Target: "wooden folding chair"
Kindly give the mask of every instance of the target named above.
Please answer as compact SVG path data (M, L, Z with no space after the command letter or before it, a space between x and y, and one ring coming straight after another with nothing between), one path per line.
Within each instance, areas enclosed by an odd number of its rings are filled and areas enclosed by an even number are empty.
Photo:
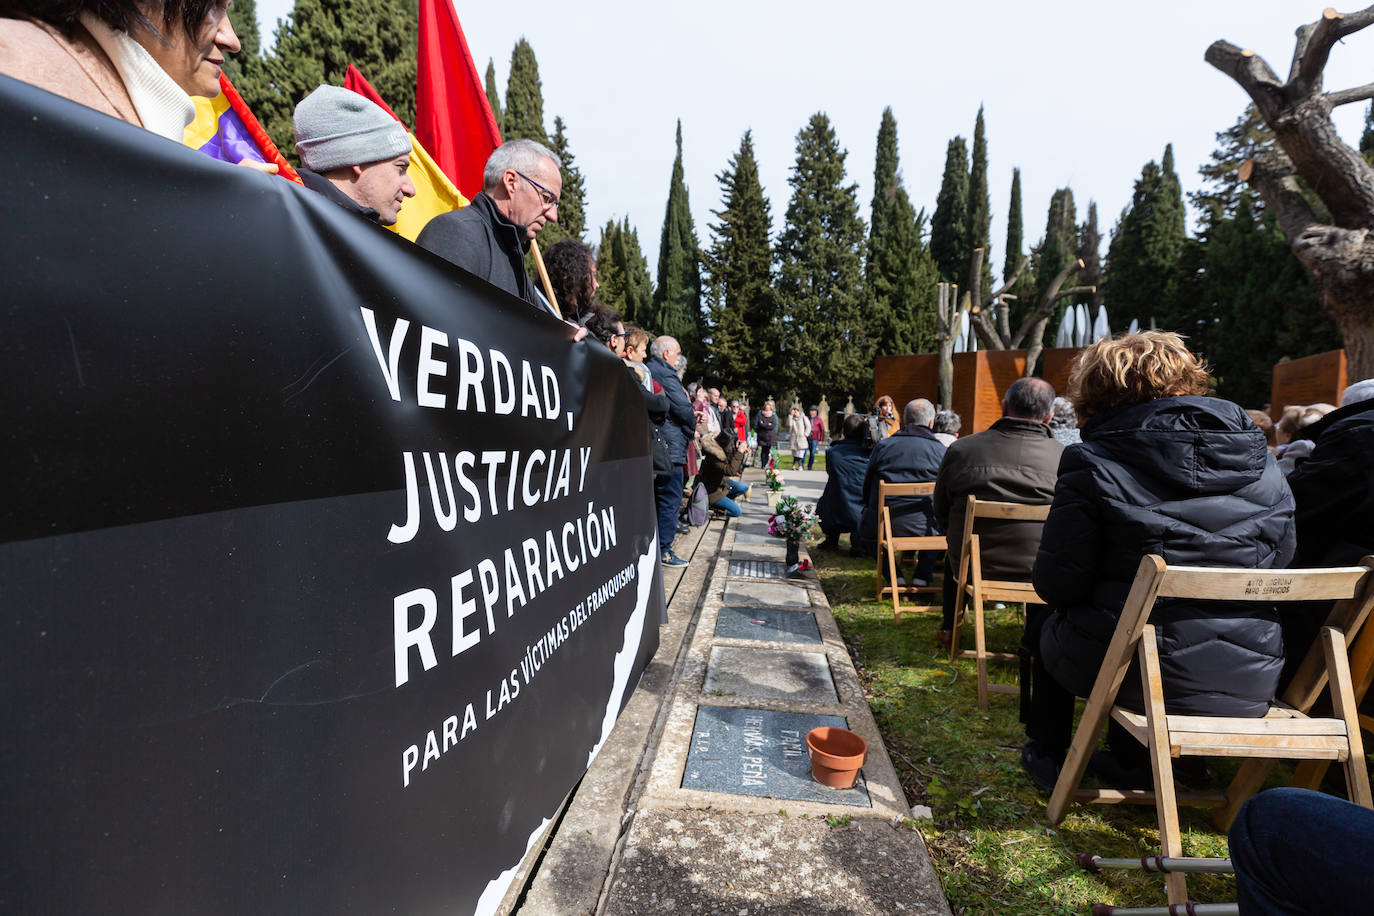
M932 496L935 482L905 483L893 483L879 480L878 485L878 504L879 518L877 560L878 564L877 579L878 583L877 596L879 601L890 596L893 608L894 620L900 622L900 614L942 609L940 605L909 605L900 603L903 597L940 592L940 588L929 584L925 586L900 586L897 582L897 555L904 551L945 550L946 542L944 535L898 537L893 534L892 519L886 500L903 497ZM884 585L884 573L888 584Z
M985 602L1010 602L1022 604L1044 604L1029 580L990 580L983 578L980 539L975 529L978 518L1043 524L1050 510L1050 505L1033 505L981 500L970 494L967 499L957 585L955 610L950 649L950 663L961 657L976 659L978 680L978 703L980 710L988 709L988 693L1020 693L1017 685L989 683L987 671L988 659L1019 662L1019 655L1006 652L988 652L986 646L984 608ZM973 608L975 648L971 650L961 648L960 632L966 611L970 604Z
M1373 808L1346 651L1347 634L1354 637L1367 618L1374 600L1374 557L1357 567L1305 570L1258 570L1167 566L1159 556L1147 555L1142 560L1047 808L1050 823L1060 824L1071 801L1155 804L1159 823L1163 857L1183 856L1177 804L1228 807L1227 795L1177 795L1173 781L1171 759L1182 755L1331 760L1343 763L1351 800ZM1345 628L1327 625L1297 674L1303 681L1284 695L1310 694L1306 707L1329 679L1335 718L1307 718L1304 709L1281 703L1259 718L1175 715L1166 713L1157 642L1150 615L1159 597L1263 601L1338 600L1327 622L1344 622ZM1149 749L1155 791L1078 788L1108 714ZM1138 658L1146 711L1143 715L1113 705L1134 656ZM1187 903L1185 875L1173 872L1165 877L1169 905Z

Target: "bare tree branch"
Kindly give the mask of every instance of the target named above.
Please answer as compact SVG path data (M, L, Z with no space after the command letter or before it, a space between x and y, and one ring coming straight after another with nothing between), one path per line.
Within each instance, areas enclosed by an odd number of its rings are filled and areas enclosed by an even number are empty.
M1323 72L1328 61L1331 49L1337 41L1374 23L1374 5L1356 13L1342 14L1331 8L1324 10L1322 18L1315 23L1298 31L1299 41L1295 50L1294 67L1295 75L1290 75L1289 88L1293 99L1304 98L1321 90ZM1308 38L1306 42L1302 40L1305 32Z
M1023 322L1019 330L1009 343L1009 349L1017 349L1027 338L1035 324L1041 323L1043 336L1043 323L1053 311L1055 303L1064 295L1069 295L1067 290L1061 296L1061 290L1067 278L1085 266L1081 258L1068 263L1053 279L1037 307Z
M1328 93L1324 97L1328 105L1333 108L1350 103L1368 100L1374 97L1374 82L1360 87Z
M1312 274L1325 311L1341 329L1349 373L1358 378L1374 376L1374 220L1374 168L1339 136L1330 118L1333 107L1374 98L1374 84L1325 94L1321 90L1324 70L1335 42L1374 24L1374 5L1362 10L1345 14L1327 8L1319 21L1299 28L1288 82L1280 87L1263 62L1223 41L1213 43L1204 59L1239 83L1252 98L1283 152L1244 163L1238 176L1256 188L1275 213L1295 255ZM1331 219L1318 218L1315 204L1303 195L1315 192Z
M1248 93L1266 119L1283 104L1284 88L1278 77L1265 61L1252 51L1241 49L1229 42L1218 40L1206 50L1204 57L1207 62L1231 77Z
M981 247L972 252L970 281L971 303L970 313L975 332L986 349L1007 349L1006 337L996 328L995 316L991 307L996 301L1010 286L1010 282L980 301L981 272L984 251ZM1023 258L1022 267L1028 259Z
M1334 42L1374 23L1374 5L1356 13L1340 14L1328 9L1320 21L1299 29L1293 80L1280 86L1269 67L1259 58L1224 41L1214 42L1204 55L1207 61L1236 80L1249 94L1291 162L1293 172L1320 196L1338 227L1355 228L1365 224L1374 205L1374 173L1361 155L1343 142L1330 119L1331 99L1320 94L1321 72ZM1361 89L1332 94L1337 101L1358 99Z
M1275 154L1258 159L1251 159L1243 163L1238 171L1238 177L1252 186L1259 192L1267 205L1273 209L1279 220L1281 228L1289 239L1297 239L1306 229L1320 222L1293 175L1293 168L1286 156Z

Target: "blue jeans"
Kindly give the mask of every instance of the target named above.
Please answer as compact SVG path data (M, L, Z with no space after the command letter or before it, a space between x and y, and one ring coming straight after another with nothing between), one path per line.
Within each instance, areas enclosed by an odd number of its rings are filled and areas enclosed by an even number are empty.
M1231 825L1229 839L1231 856L1236 872L1240 916L1315 916L1321 914L1366 912L1374 895L1374 873L1369 866L1374 859L1374 812L1334 797L1300 789L1282 788L1264 792L1246 802Z
M808 449L806 469L812 471L815 459L817 453L818 441L811 438L808 442Z
M728 491L726 495L712 504L712 508L724 510L730 517L740 517L743 509L734 501L733 497L742 494L748 490L748 485L738 480L727 480Z
M655 479L660 554L670 551L677 532L678 518L682 500L685 471L685 465L675 465L673 471L669 474Z

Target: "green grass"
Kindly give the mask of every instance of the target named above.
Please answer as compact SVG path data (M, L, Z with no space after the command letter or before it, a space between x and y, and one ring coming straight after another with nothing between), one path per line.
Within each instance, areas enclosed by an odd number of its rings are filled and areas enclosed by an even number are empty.
M952 665L936 641L939 612L903 616L901 623L893 621L890 604L875 601L875 561L848 557L845 540L841 554L811 549L824 589L855 663L869 703L910 803L930 806L935 820L919 822L955 914L1083 914L1097 901L1120 906L1161 905L1166 901L1162 877L1130 871L1090 875L1073 864L1076 853L1089 852L1109 858L1158 854L1158 832L1153 807L1076 805L1061 825L1051 828L1046 818L1045 801L1019 767L1019 750L1025 739L1015 695L991 695L988 712L977 709L976 671L970 659ZM1213 827L1202 809L1180 808L1185 855L1226 856L1225 835ZM990 650L1014 651L1022 632L1020 614L1015 607L991 613L987 632ZM1229 876L1193 876L1188 882L1190 896L1205 903L1235 900L1234 879ZM1222 761L1210 765L1210 786L1220 790L1235 771L1235 761ZM1015 682L1016 666L993 663L989 669L993 681Z

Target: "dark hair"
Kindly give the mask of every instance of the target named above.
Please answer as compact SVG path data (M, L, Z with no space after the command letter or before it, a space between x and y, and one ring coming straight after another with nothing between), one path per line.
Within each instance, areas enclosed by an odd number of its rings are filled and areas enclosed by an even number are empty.
M545 255L545 264L561 311L568 316L579 316L591 310L593 305L593 281L592 254L590 248L578 240L569 238L558 241L550 247Z
M855 413L846 415L842 427L842 439L850 441L857 441L863 439L868 420L864 415Z
M1039 420L1044 420L1051 417L1055 395L1053 387L1043 379L1033 378L1019 378L1008 387L1003 399L1003 416Z
M117 31L129 33L136 22L159 36L166 29L179 21L186 34L194 40L198 38L200 30L211 9L220 4L223 0L165 0L148 4L161 9L161 27L146 16L134 0L0 0L0 16L8 18L30 17L52 25L70 35L83 12L88 11Z
M578 324L585 326L590 334L609 347L611 339L619 332L617 327L620 323L620 315L612 309L607 308L599 303L593 303L591 308L581 314L578 318Z

